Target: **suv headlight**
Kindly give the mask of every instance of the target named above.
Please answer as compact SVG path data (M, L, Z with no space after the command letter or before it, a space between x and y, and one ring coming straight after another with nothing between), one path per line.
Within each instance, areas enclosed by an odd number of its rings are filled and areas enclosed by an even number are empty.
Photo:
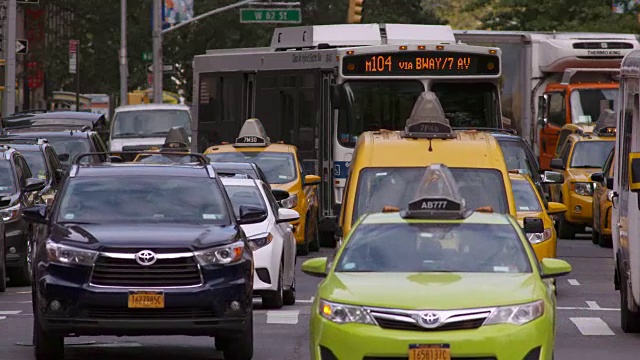
M46 247L49 261L64 264L82 265L91 266L93 265L98 255L97 251L88 250L65 245L53 242L49 239L46 243Z
M266 246L272 242L273 236L271 233L264 234L264 233L252 237L248 239L248 241L250 248L254 251L258 249Z
M592 196L593 193L594 183L588 182L574 182L576 183L572 183L572 189L576 194L586 196Z
M17 219L20 215L20 208L21 208L20 204L18 204L11 207L0 210L0 212L2 216L3 221L6 222L11 221Z
M545 241L550 239L551 238L553 233L551 228L547 228L541 233L528 233L526 234L528 241L532 244L537 244Z
M367 310L359 306L348 305L330 302L325 300L319 300L319 312L321 316L328 320L338 324L355 323L376 325L376 324Z
M196 258L199 264L203 266L206 265L223 265L235 263L242 259L245 245L243 241L239 241L232 244L208 249L194 252Z
M298 198L297 194L292 194L294 195L291 195L286 199L280 201L281 206L284 208L292 209L296 207L298 204Z
M534 302L525 304L500 307L494 310L492 314L486 319L484 325L499 324L505 324L524 325L540 317L544 314L544 303L541 299Z

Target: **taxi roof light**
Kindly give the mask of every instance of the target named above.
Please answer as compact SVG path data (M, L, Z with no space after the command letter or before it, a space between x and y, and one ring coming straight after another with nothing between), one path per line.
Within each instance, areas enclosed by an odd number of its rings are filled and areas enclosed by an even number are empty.
M400 214L403 218L409 219L413 218L422 219L463 219L471 215L472 211L467 211L465 201L460 194L455 179L447 166L443 164L432 164L426 168L425 172L422 178L414 200L409 203L407 209L401 211Z
M255 118L251 118L246 120L243 126L240 131L239 136L236 140L234 144L235 147L265 147L270 145L270 138L266 134L266 132L262 124L259 119Z
M614 111L610 109L604 109L596 122L596 126L595 127L594 132L600 135L609 136L615 136L616 132L616 128L617 122L616 115Z
M415 103L409 118L406 122L405 129L401 134L403 137L416 138L429 138L427 139L439 138L443 139L456 138L456 134L451 127L449 121L446 117L440 102L435 93L428 91L424 91L418 98Z

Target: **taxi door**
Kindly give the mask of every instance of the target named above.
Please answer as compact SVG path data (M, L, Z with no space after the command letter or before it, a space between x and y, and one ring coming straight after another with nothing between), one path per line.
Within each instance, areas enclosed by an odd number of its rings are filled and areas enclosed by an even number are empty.
M552 158L554 158L560 130L564 126L567 121L567 100L564 91L555 91L553 92L546 92L544 95L547 100L546 113L543 121L543 125L540 131L540 168L543 170L550 170L550 163Z

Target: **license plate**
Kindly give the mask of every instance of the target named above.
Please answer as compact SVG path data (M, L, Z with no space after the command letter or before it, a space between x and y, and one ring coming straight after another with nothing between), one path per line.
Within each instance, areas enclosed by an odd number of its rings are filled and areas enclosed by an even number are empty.
M133 292L129 294L128 301L128 308L164 308L164 294L161 292Z
M409 345L409 360L451 360L450 348L449 344L418 344L414 345Z

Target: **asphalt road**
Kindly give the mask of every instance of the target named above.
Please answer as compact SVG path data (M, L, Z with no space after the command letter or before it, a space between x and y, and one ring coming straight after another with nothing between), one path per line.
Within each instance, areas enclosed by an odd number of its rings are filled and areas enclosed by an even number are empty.
M559 360L599 360L603 359L636 360L640 353L640 335L625 335L620 329L619 294L613 290L613 263L610 249L604 249L592 244L589 236L574 240L561 240L559 246L559 256L573 264L573 273L558 280L558 319L555 358ZM212 339L183 337L155 337L133 338L99 337L87 338L67 338L67 360L136 360L143 359L166 360L207 360L222 359L221 354L215 351ZM255 334L255 360L309 360L307 335L310 304L319 280L297 271L298 304L274 311L261 310L257 301L254 318ZM33 360L33 349L31 345L32 319L30 288L9 288L8 292L0 295L0 360ZM322 249L323 255L329 254L330 250ZM312 253L310 257L318 256L318 253Z

